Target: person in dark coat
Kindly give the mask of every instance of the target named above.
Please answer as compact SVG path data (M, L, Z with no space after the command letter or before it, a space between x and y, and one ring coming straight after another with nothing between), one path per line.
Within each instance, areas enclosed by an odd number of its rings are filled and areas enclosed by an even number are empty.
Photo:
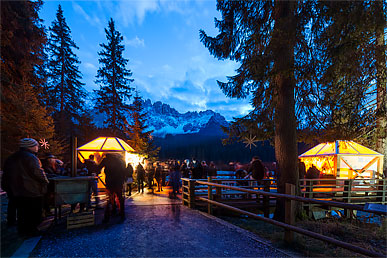
M159 162L156 163L155 172L155 177L157 184L158 190L155 192L158 192L163 191L162 186L162 175L163 169Z
M184 160L180 168L180 169L182 176L182 177L187 178L191 177L190 176L188 164L188 160Z
M132 189L133 177L134 170L132 165L129 163L128 163L126 168L125 183L125 194L128 189L128 196L131 196Z
M123 184L125 180L125 173L126 168L125 163L121 156L115 154L107 153L105 158L102 161L99 166L100 169L104 167L105 179L106 187L109 198L109 201L106 206L105 211L105 215L103 221L105 223L109 221L111 213L111 209L110 206L112 205L113 212L115 212L115 205L118 200L119 214L123 220L125 218L124 205L124 199L122 194Z
M136 168L137 184L138 189L138 193L140 193L140 189L143 194L144 192L144 185L145 175L145 171L141 163L138 163L137 167Z
M312 165L307 171L305 177L307 179L319 179L320 175L320 170L318 170L318 169L313 163Z
M217 176L217 169L214 162L212 161L211 160L208 171L208 176L213 177Z
M298 167L299 169L299 179L304 179L306 174L306 168L305 163L300 160L302 159L299 159Z
M255 180L260 181L264 178L265 174L265 167L259 157L255 156L253 157L247 172L249 172L249 175Z
M36 156L39 149L39 146L37 141L31 138L22 138L19 143L20 149L5 160L2 182L2 188L12 200L11 203L15 204L17 213L17 221L18 233L21 235L35 235L39 234L38 227L42 219L43 197L47 190L47 186L49 182L41 165L40 161Z
M203 173L203 168L200 162L196 161L196 159L193 159L192 176L193 179L202 179Z
M146 160L145 163L145 168L147 180L147 185L148 189L152 191L153 193L153 187L154 173L155 173L153 165L150 161Z
M55 194L55 187L54 182L50 180L61 175L61 171L59 165L56 160L57 160L55 156L49 153L45 153L45 158L41 160L42 167L45 173L47 178L49 179L50 183L48 184L47 191L43 198L44 213L43 217L48 217L46 216L51 215L51 210L50 206L52 206L54 202Z
M42 161L41 159L42 167L46 174L47 178L55 177L61 174L57 166L55 156L51 154L46 154L45 158Z
M88 172L87 175L96 177L97 176L100 174L100 170L98 165L97 164L94 159L94 155L90 154L92 155L89 155L89 159L85 159L84 163L86 168ZM95 202L96 207L98 208L99 203L98 190L98 178L97 178L91 182L90 187L92 193L94 194Z
M174 165L172 164L170 168L170 175L169 173L170 180L170 184L172 187L172 195L175 199L177 197L175 196L179 193L180 181L181 177L180 170L180 166L176 164Z
M202 170L202 174L201 178L203 179L207 179L208 173L209 168L206 162L207 161L203 161L201 162Z

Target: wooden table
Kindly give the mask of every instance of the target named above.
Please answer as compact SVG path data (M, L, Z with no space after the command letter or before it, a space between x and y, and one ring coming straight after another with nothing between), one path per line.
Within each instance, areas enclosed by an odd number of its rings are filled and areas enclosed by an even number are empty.
M53 186L54 192L55 221L58 216L58 209L59 211L59 218L61 218L61 206L65 204L74 204L81 203L87 206L90 202L90 186L91 182L97 178L93 176L66 177L59 177L51 178L50 181L55 185Z

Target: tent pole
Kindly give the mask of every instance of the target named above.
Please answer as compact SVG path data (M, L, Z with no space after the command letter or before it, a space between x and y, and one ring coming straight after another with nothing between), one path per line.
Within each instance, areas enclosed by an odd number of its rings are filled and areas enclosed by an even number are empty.
M76 176L77 168L77 137L73 136L71 142L71 157L72 165L71 176L74 177Z

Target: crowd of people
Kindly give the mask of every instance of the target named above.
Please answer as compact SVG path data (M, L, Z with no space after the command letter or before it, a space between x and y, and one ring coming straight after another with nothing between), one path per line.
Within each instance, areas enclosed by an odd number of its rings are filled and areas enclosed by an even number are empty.
M90 176L90 199L92 193L95 198L95 207L100 209L98 194L98 178L103 169L105 176L104 186L105 184L108 200L105 209L103 222L107 222L113 213L117 213L121 218L125 220L124 197L132 195L134 183L138 193L143 195L146 186L150 193L160 193L167 184L171 187L170 198L176 198L180 194L181 178L204 179L208 177L217 176L217 168L214 162L198 161L194 158L190 160L171 160L164 162L153 162L145 159L143 163L131 164L126 164L123 157L116 153L105 153L98 164L93 154L78 164L78 175ZM42 214L50 212L50 206L52 202L54 189L50 183L50 179L60 176L69 176L71 172L70 166L50 154L46 154L40 161L37 156L39 146L36 140L29 138L20 139L19 150L6 159L3 167L2 188L6 192L9 200L8 206L7 223L11 225L17 224L19 234L38 234L38 226L42 219ZM236 178L261 181L265 178L276 177L280 174L275 168L275 163L273 163L274 169L269 170L258 157L253 157L250 163L243 165L238 162L230 163L230 170L235 171ZM319 176L319 172L314 166L305 173L305 165L300 164L300 178L315 178Z
M53 178L71 175L71 167L69 163L65 163L51 154L47 153L40 160L38 156L39 144L35 139L29 138L20 139L19 150L7 158L4 164L1 184L2 188L7 194L8 200L7 221L8 225L17 225L18 231L21 235L34 235L39 234L38 227L42 220L43 216L49 214L54 197L54 191L53 186L50 182ZM190 161L169 161L164 164L157 162L153 163L147 160L142 164L125 164L123 157L119 154L113 153L106 153L98 165L93 154L82 162L78 161L77 176L91 176L89 193L94 195L96 208L99 208L98 187L98 178L103 168L105 176L104 182L108 199L105 209L103 222L108 222L112 213L117 213L125 220L124 201L125 196L131 196L133 184L136 183L138 193L143 193L146 185L153 194L156 185L156 192L162 192L165 185L170 185L172 189L170 197L174 198L180 193L181 177L186 176L193 178L203 178L217 172L213 163L209 166L204 162ZM81 204L80 209L84 209L86 204Z

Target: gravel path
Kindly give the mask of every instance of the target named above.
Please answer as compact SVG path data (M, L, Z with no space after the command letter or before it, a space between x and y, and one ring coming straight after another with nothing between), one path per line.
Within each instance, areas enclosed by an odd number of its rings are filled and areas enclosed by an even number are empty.
M137 201L130 200L130 205L126 206L126 220L120 223L119 218L114 218L107 224L101 224L97 218L97 226L71 230L66 230L64 225L53 228L49 233L45 235L32 253L30 257L281 257L285 255L273 248L252 239L241 232L220 223L195 211L174 202L170 204L146 205L135 205L141 198L137 197Z

